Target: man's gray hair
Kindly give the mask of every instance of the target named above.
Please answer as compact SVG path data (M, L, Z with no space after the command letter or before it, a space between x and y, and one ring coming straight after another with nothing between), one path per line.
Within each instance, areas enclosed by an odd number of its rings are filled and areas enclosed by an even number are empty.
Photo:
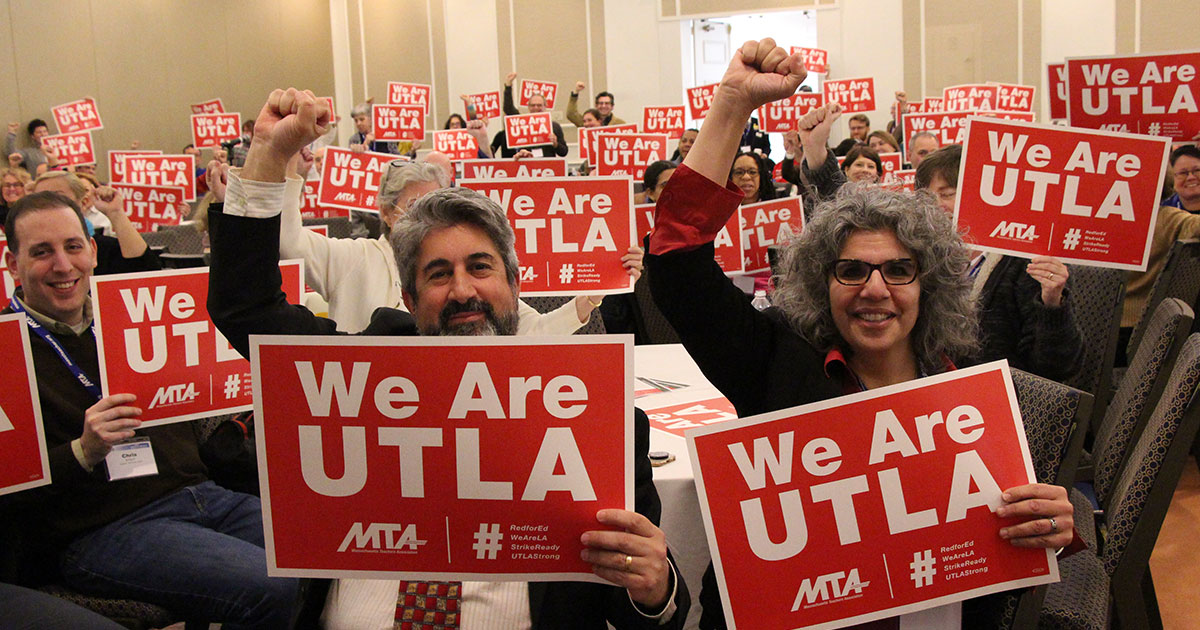
M377 196L377 207L382 211L389 209L395 205L397 199L403 190L411 184L420 182L433 183L440 188L449 187L450 182L444 170L436 165L422 162L409 162L394 166L388 165L381 176L379 190Z
M978 323L971 295L972 280L965 274L969 263L969 253L951 219L928 193L906 193L872 185L846 184L834 198L818 205L803 232L782 252L781 277L772 299L796 330L822 353L837 346L850 351L833 321L829 293L830 273L848 237L856 231L891 231L917 262L920 287L919 314L910 336L912 346L922 370L928 374L944 372L946 358L956 361L969 357L978 347Z
M364 116L370 117L372 113L372 103L361 103L354 106L351 111L351 117Z
M910 147L915 143L917 139L922 138L929 138L937 141L936 136L932 132L926 131L919 131L912 134L909 141L909 145Z
M477 227L489 237L502 258L508 282L516 295L519 282L519 264L515 249L515 234L502 208L489 198L473 190L458 188L446 188L429 193L417 200L405 215L399 218L392 227L390 239L403 287L415 301L419 300L416 284L419 251L424 240L435 230L467 224Z

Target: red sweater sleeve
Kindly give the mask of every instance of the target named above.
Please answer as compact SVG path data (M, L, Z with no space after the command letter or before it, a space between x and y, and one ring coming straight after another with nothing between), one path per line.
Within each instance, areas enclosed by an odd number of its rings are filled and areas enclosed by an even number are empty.
M712 241L740 205L743 195L738 188L728 182L724 187L695 172L685 165L680 165L672 176L656 205L654 227L650 234L649 254L659 255L678 250L689 250Z

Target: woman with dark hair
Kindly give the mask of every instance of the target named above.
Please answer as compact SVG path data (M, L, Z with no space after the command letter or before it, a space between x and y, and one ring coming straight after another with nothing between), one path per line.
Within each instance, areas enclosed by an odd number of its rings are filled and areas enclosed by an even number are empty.
M739 152L734 160L729 173L729 178L743 193L742 205L775 199L776 194L771 178L771 168L760 154L751 152Z
M460 114L452 113L446 120L443 129L449 130L450 129L464 129L467 127L465 119Z
M846 186L817 210L801 235L786 246L774 307L758 312L723 275L713 258L713 240L738 206L740 191L723 184L745 120L759 106L792 94L805 77L802 60L767 40L745 43L733 56L696 143L659 202L647 257L648 278L654 299L704 373L744 417L895 384L950 370L977 347L978 328L966 270L969 255L951 220L928 195L907 193L863 184ZM996 500L996 515L1011 520L996 533L1015 547L1060 548L1073 541L1073 507L1062 486L1029 484L1006 489ZM725 620L711 565L700 596L703 607L700 628L724 628ZM836 117L825 110L799 124L803 134L824 138Z
M637 203L655 203L673 173L677 165L671 161L660 160L650 164L646 169L643 176L643 191L634 197Z
M841 168L848 181L874 183L878 182L883 171L882 162L877 152L867 146L859 145L850 150L842 163Z
M676 165L681 163L694 142L698 134L698 129L687 129L682 134L678 141L677 148L669 160Z

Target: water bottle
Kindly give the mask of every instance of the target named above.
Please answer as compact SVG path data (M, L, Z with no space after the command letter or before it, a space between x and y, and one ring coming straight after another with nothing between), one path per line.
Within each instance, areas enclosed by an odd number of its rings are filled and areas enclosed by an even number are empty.
M755 290L751 305L757 310L762 311L770 307L771 304L766 294L766 290Z

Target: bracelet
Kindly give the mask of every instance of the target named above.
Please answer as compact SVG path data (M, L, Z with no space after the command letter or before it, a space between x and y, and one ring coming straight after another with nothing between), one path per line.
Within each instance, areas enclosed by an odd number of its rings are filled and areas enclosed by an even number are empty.
M603 298L598 302L593 301L591 296L586 296L586 299L589 304L594 308L596 308L600 306L603 301Z

